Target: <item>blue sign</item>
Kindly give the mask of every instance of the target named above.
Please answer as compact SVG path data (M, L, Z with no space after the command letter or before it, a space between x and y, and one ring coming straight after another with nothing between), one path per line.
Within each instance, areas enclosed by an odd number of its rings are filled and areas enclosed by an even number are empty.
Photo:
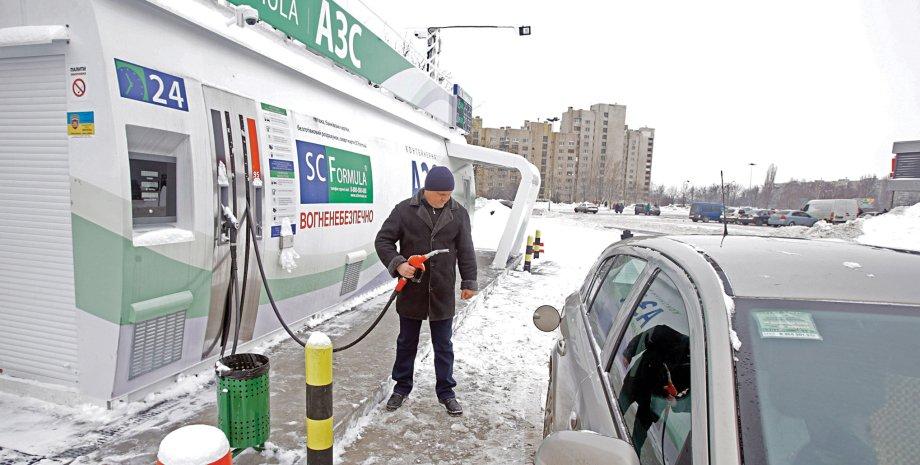
M427 177L428 171L436 165L429 167L426 162L421 162L419 163L414 160L411 161L412 169L412 195L415 196L422 187L424 178Z
M326 156L326 146L298 140L296 142L300 175L300 204L329 203L329 189L328 185L329 171L328 160Z
M115 59L116 73L121 97L188 112L188 106L186 89L182 78L121 60Z
M271 226L271 237L279 237L281 234L281 226L279 225L273 225L275 226ZM296 234L296 225L292 223L291 226L292 234Z

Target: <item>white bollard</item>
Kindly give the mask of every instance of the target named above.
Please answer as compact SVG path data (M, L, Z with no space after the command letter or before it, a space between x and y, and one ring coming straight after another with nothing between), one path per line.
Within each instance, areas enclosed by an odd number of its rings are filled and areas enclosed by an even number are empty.
M157 465L232 465L232 457L229 442L222 430L209 425L189 425L177 429L167 434L161 442L157 455Z

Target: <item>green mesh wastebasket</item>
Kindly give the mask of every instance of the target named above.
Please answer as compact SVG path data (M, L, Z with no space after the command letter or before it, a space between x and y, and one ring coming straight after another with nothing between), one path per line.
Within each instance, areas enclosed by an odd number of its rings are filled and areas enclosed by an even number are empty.
M259 354L236 354L221 358L216 369L218 380L218 426L226 435L232 448L262 447L268 438L270 430L269 395L269 358Z

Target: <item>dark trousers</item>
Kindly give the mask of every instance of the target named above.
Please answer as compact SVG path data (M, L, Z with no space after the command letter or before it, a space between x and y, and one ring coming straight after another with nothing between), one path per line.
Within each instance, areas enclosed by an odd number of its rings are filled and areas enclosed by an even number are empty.
M396 384L394 392L407 396L413 388L413 382L414 364L417 353L422 320L411 319L400 316L400 331L397 340L396 357L392 372L392 377ZM429 321L432 343L434 351L434 360L436 380L436 393L439 399L447 399L455 397L453 389L456 385L453 375L453 365L454 357L451 339L452 335L452 319Z

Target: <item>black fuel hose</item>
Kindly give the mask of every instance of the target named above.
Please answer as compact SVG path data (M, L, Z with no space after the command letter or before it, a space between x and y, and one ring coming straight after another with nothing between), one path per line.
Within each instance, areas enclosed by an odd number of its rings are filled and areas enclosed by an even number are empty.
M257 244L253 249L266 294L270 304L277 318L284 329L291 338L301 346L305 346L306 342L299 338L290 328L281 315L270 289L263 265L261 254ZM375 320L362 335L353 341L343 346L337 348L333 348L333 352L337 352L345 350L354 346L366 337L379 323L397 296L398 292L394 290L391 294L387 302ZM248 207L246 210L247 220L247 227L250 239L254 241L255 232Z

